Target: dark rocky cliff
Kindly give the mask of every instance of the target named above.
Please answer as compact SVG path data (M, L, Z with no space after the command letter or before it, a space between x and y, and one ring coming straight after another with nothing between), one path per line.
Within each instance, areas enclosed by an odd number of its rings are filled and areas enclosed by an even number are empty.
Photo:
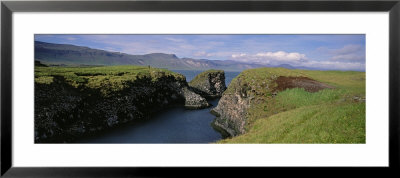
M225 74L223 70L208 70L203 72L196 76L193 80L189 82L189 86L197 93L198 93L204 97L208 98L212 98L221 97L223 92L226 90L225 79Z
M225 92L219 101L218 105L210 112L217 116L213 124L229 134L227 136L234 136L239 135L245 133L245 129L247 109L250 107L252 96L249 96L249 87L243 83L240 77L233 80L229 86L229 91Z
M71 142L76 138L86 134L90 134L125 123L141 119L146 119L155 112L173 105L183 105L189 109L209 107L208 101L192 91L184 79L171 76L162 76L154 80L150 77L143 77L132 82L128 82L126 87L120 91L111 92L106 95L102 94L101 90L82 86L78 87L71 86L62 76L52 76L52 82L48 83L35 82L35 143L43 143Z

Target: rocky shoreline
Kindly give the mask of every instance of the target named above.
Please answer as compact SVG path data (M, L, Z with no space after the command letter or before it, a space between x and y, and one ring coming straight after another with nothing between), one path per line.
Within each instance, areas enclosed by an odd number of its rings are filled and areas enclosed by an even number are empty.
M206 100L209 96L188 85L186 80L170 76L159 77L155 82L151 77L144 77L128 84L128 87L118 92L113 92L104 97L99 90L83 87L77 88L73 87L60 76L54 76L52 84L35 83L35 143L56 143L71 142L78 137L89 134L93 134L129 122L133 122L140 119L148 119L153 114L171 106L180 105L188 109L199 109L211 106ZM224 74L219 71L218 75L210 74L211 78L206 79L214 81L214 85L207 85L210 86L221 85L225 86L225 81ZM213 71L206 71L206 73L213 73ZM215 90L210 87L210 91ZM204 81L198 81L205 83Z

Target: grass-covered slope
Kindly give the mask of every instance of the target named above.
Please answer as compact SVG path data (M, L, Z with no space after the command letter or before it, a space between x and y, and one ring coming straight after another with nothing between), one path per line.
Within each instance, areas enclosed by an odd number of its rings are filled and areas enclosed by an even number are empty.
M223 97L231 96L237 94L241 94L240 99L247 100L249 105L245 113L245 118L244 133L237 136L219 141L219 143L365 143L365 124L366 120L365 111L365 72L322 71L291 70L280 68L258 68L244 71L233 80L231 84L225 92ZM280 76L306 77L328 85L333 87L313 92L309 92L302 88L293 88L280 91L274 90L278 88L276 80Z
M45 67L35 66L35 83L42 84L50 84L54 81L54 77L62 77L70 85L76 88L85 88L96 89L100 90L103 95L106 96L113 92L117 92L122 90L129 86L128 84L133 82L138 79L149 78L153 81L157 81L159 78L166 77L172 77L179 81L186 82L185 76L168 70L149 67L139 66L118 66L96 67Z
M130 66L88 67L45 67L35 66L35 143L50 143L71 142L75 139L87 134L94 134L103 130L117 126L129 122L135 122L141 119L146 119L159 110L166 108L172 105L183 105L189 102L193 105L201 103L191 100L188 101L188 96L196 95L191 91L187 91L187 84L184 76L167 70L146 67Z

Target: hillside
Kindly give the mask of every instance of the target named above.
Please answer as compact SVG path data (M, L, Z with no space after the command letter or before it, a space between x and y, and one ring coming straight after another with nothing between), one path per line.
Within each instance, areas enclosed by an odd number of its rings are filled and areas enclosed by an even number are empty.
M235 78L224 93L216 108L212 112L218 116L214 123L215 127L224 131L229 138L219 141L219 143L365 143L366 132L365 127L366 118L365 93L365 72L320 71L300 70L291 70L280 68L258 68L244 71Z
M127 123L136 122L150 118L156 113L161 110L175 106L183 106L188 109L199 109L211 106L208 102L202 95L197 93L187 84L185 76L165 69L160 69L151 67L135 66L116 66L94 67L46 67L36 62L35 71L35 143L49 143L70 142L84 135L93 134ZM224 83L219 77L213 80L218 80Z
M105 66L112 65L134 65L149 66L160 68L188 70L196 70L221 69L231 71L239 71L252 68L262 67L262 65L244 63L227 60L212 60L202 59L180 58L173 54L155 53L140 55L133 55L117 52L113 52L85 47L66 44L57 44L35 41L35 59L45 64L50 65L105 65Z
M96 67L47 67L35 66L35 84L45 84L49 85L61 79L65 84L78 89L90 89L99 90L102 95L107 96L112 93L121 91L128 87L130 83L147 78L156 81L161 78L166 77L173 78L181 82L186 82L185 76L174 72L163 69L143 67L141 66L118 66Z

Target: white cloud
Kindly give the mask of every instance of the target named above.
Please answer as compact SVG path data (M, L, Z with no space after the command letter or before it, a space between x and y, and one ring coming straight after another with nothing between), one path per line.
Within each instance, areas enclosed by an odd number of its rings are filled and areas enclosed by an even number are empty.
M288 53L284 51L279 51L275 52L270 52L262 53L258 53L254 56L264 58L270 60L288 61L299 61L303 59L306 59L306 55L305 54L301 54L296 52Z
M345 54L341 55L337 55L332 57L331 60L338 61L360 61L365 59L365 56L364 55L356 54Z
M344 55L354 53L360 52L361 49L362 51L362 47L359 45L345 45L344 47L337 49L332 50L332 53L336 55Z
M67 37L66 39L71 41L76 40L77 40L77 38L71 37Z
M330 55L329 60L336 61L356 61L360 62L365 61L365 49L363 46L359 45L346 45L341 48L335 49L330 49L325 47L321 47L317 49L320 53L325 53L329 55Z
M192 56L204 58L216 57L214 58L219 59L230 59L231 57L237 55L235 54L231 54L235 52L231 52L225 51L215 52L198 51L192 54Z
M301 62L307 60L307 58L305 54L298 53L296 52L292 52L278 51L276 52L263 52L250 55L249 55L245 53L239 53L233 54L231 55L232 59L237 61L253 63L264 64L272 64L272 65L285 63L296 64Z
M275 51L277 52L263 52L254 54L238 53L231 54L231 58L236 61L261 64L274 66L282 64L288 64L299 67L299 66L311 68L331 70L356 70L361 71L365 70L365 63L359 61L362 56L350 54L346 54L334 56L336 60L326 60L320 61L308 59L306 55L301 53L295 52ZM340 51L343 52L344 50Z
M197 56L207 56L207 53L204 51L199 51L201 52L196 52L192 55Z
M329 70L350 70L365 71L365 63L353 62L332 61L331 61L308 61L304 63L303 62L302 66L313 68Z
M170 41L177 42L185 42L185 40L183 39L168 37L165 38L165 39Z
M234 58L241 58L246 56L248 54L242 53L238 54L233 54L231 55L233 59Z

